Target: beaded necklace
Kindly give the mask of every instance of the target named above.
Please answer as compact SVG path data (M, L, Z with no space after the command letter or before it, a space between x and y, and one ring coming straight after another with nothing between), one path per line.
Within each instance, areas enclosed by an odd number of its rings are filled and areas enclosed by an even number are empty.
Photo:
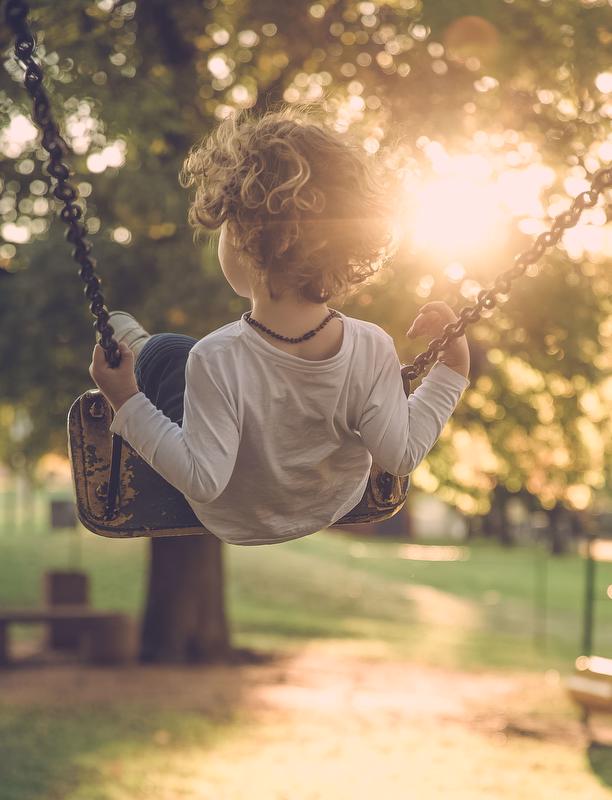
M342 315L337 311L331 310L324 320L315 328L307 332L303 335L299 337L289 337L278 334L251 317L251 311L245 313L244 318L248 324L259 329L275 339L292 344L296 344L311 339L334 318L338 318Z

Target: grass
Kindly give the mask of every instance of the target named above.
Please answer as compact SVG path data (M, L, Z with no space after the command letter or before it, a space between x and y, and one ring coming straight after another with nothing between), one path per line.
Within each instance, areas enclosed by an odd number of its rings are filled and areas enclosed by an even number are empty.
M142 788L148 772L165 772L175 752L197 747L200 753L207 751L226 735L232 724L224 720L187 712L153 712L132 706L117 707L108 709L21 709L3 708L0 720L0 740L2 753L0 797L5 800L109 800L113 795L113 784L120 783L125 792ZM151 785L151 796L156 796Z
M323 533L275 547L226 549L228 603L236 644L265 649L287 649L313 638L378 640L392 653L428 664L477 669L485 667L569 670L581 649L584 563L578 555L548 559L540 549L526 547L506 549L479 541L469 547L469 559L447 562L411 561L401 558L401 545L387 541L355 538L336 533ZM43 571L80 564L91 576L94 606L138 613L144 602L147 547L146 540L114 541L83 534L38 532L0 537L0 606L28 606L40 603ZM612 564L598 564L596 598L596 650L612 656L612 603L605 593L612 580Z
M432 777L420 773L420 764L439 763L431 789L417 794L420 800L446 796L460 800L538 800L550 797L597 800L609 796L602 785L612 785L611 749L593 746L584 754L573 743L510 739L502 747L467 725L461 729L443 724L438 731L399 726L396 739L377 754L377 745L347 731L334 743L334 732L302 730L297 722L254 724L239 702L220 711L150 704L145 708L124 692L118 671L116 695L106 706L66 702L61 695L52 706L0 701L0 797L4 800L198 800L236 798L314 797L359 800L352 765L371 757L373 774L412 769L416 786L426 786ZM227 597L235 644L263 650L297 653L314 640L336 647L343 641L380 665L396 660L429 668L473 672L475 681L483 670L501 675L568 673L580 648L584 564L577 555L549 559L537 548L504 549L485 542L470 543L468 559L444 562L406 560L399 543L323 533L276 547L226 548ZM14 534L0 528L0 607L40 604L44 571L78 566L90 573L94 606L140 613L145 595L147 541L110 541L85 533L50 533L42 519ZM597 651L612 656L612 603L605 593L612 580L612 564L599 564L597 580ZM340 783L334 789L313 771L299 780L322 782L319 794L295 783L303 768L296 752L302 747L324 761ZM525 700L531 716L569 721L574 713L559 690L553 708L543 694ZM254 776L247 792L236 782L234 763ZM546 574L546 619L537 611L542 602L541 579ZM380 792L387 800L407 796L390 788ZM295 788L280 793L267 780ZM456 785L444 783L446 771L456 774ZM325 754L318 751L321 736L327 737ZM20 638L32 637L32 629L22 628ZM468 764L476 771L472 785ZM198 672L184 680L198 681Z

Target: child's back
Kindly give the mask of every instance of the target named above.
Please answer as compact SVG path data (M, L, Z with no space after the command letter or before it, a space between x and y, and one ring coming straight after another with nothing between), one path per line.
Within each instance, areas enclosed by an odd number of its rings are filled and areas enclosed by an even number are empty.
M393 340L377 326L342 315L344 334L339 352L324 360L305 359L288 353L265 340L243 318L220 329L199 341L188 355L183 430L154 408L141 393L121 407L113 424L157 470L182 491L203 523L222 540L239 544L263 544L293 539L321 529L341 518L359 502L367 484L372 458L385 470L402 476L411 472L435 442L467 383L464 378L442 364L435 367L416 393L406 401Z
M388 472L406 476L433 446L466 385L467 362L463 342L454 343L455 356L447 366L438 363L411 398L405 398L397 355L391 338L380 327L330 311L325 302L375 273L390 242L390 201L361 152L347 146L334 134L287 114L224 123L185 163L184 179L198 187L190 219L205 228L222 228L218 254L224 274L237 293L251 300L251 312L196 342L154 336L142 350L137 366L144 391L124 394L111 429L121 434L154 468L183 493L204 525L226 542L259 544L283 541L315 532L341 518L359 502L366 486L372 460ZM184 407L170 413L162 398L170 383L170 395L184 397ZM415 333L436 331L422 316ZM183 349L185 362L177 361L177 349Z

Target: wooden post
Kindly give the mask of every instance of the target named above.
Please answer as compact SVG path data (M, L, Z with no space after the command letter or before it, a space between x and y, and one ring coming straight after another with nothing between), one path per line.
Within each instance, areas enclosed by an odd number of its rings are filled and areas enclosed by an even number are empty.
M0 622L0 667L9 664L9 646L8 623L4 622Z
M85 608L89 606L89 576L85 573L74 571L64 571L54 570L46 573L44 580L44 592L46 601L49 606L62 605L79 605ZM48 626L50 647L61 649L73 649L79 646L81 634L81 623L77 620L54 620Z
M136 659L138 644L134 621L124 614L111 614L89 621L86 625L81 647L82 655L87 662L98 664L118 665L130 663Z
M583 655L590 656L593 650L594 608L594 596L596 569L596 564L593 552L593 542L595 537L588 535L586 542L587 548L585 566L585 592L583 616L583 638L582 649Z

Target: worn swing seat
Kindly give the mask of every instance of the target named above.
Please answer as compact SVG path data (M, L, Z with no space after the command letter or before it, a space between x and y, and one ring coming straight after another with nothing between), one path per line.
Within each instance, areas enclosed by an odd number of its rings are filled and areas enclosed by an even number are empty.
M208 532L196 516L182 494L151 468L128 443L110 433L109 428L112 418L112 409L103 395L97 389L82 394L73 404L68 415L69 452L76 493L77 513L82 524L93 533L113 538L156 537L176 535L200 535ZM373 465L367 489L358 505L335 524L342 525L381 521L395 515L404 505L409 483L409 477L396 477Z

